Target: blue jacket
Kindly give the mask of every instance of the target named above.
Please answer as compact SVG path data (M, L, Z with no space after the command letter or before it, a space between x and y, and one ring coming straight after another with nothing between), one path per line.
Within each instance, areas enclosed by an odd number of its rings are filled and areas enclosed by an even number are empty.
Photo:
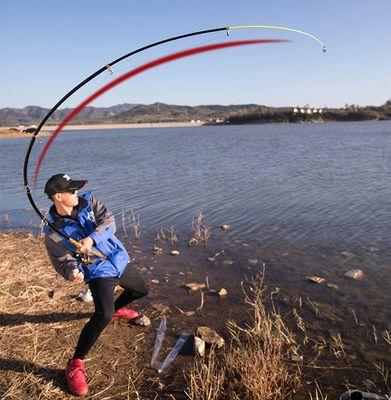
M74 218L61 216L57 213L54 205L50 208L48 220L64 233L68 236L78 241L88 236L93 239L94 243L93 247L97 249L107 257L106 259L98 258L92 255L90 264L83 268L74 255L75 247L67 240L62 237L48 226L44 228L45 238L45 244L52 263L57 271L66 279L70 280L70 275L73 269L77 268L84 273L85 283L97 278L108 277L120 277L130 260L129 256L123 245L120 241L114 234L116 229L114 215L99 201L92 196L91 191L79 196L79 204L75 207L77 212Z

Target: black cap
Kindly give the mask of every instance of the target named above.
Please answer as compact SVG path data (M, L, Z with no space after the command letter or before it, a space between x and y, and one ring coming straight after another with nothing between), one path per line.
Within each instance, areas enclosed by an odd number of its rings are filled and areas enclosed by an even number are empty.
M45 187L44 192L50 197L57 193L67 192L73 190L78 190L85 186L88 182L88 180L73 180L66 174L61 173L52 176L46 183Z

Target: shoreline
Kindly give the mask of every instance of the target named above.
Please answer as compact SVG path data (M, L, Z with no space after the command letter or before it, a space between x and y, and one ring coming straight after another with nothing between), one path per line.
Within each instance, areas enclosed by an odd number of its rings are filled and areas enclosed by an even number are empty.
M183 122L161 122L159 123L140 123L118 124L99 124L77 125L68 125L63 128L64 132L66 130L74 131L72 130L90 130L113 129L126 129L149 128L188 127L198 127L203 125L203 123L199 123ZM57 127L57 125L45 127L45 131L49 132L53 132Z
M163 122L159 123L141 123L119 124L99 124L77 125L68 125L63 128L63 131L89 130L120 129L164 128L172 128L199 127L205 124L204 123L198 122L190 123L192 122ZM0 127L0 139L21 138L32 137L32 133L12 132L6 132L13 127ZM38 136L51 136L56 129L58 125L54 125L50 126L45 126L45 130L40 132Z

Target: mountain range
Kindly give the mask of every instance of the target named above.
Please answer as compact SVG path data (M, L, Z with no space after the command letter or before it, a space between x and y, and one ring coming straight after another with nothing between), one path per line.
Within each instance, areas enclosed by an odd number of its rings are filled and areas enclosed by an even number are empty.
M307 106L303 108L281 107L270 107L254 104L230 105L204 105L194 106L165 104L160 102L151 104L136 104L126 103L108 107L86 107L70 123L79 125L88 124L113 124L136 123L179 122L201 121L205 123L240 123L303 122L347 121L370 120L391 120L391 100L389 100L381 106L369 106L361 107L353 105L347 105L343 108L327 108L320 111ZM49 109L36 106L28 106L21 109L15 108L6 108L0 109L0 126L37 125L48 113ZM71 112L73 108L64 108L56 111L48 121L46 125L58 125Z
M255 104L235 105L209 105L191 106L173 105L162 103L154 103L149 105L124 103L110 107L87 107L81 111L71 123L72 124L134 123L165 122L182 122L194 120L210 121L223 120L233 113L243 113L258 110L261 106ZM0 109L0 126L31 125L37 125L45 116L49 111L49 109L37 106L28 106L21 109L17 108L6 108ZM72 110L72 108L64 108L56 111L47 122L47 125L55 125L62 121Z

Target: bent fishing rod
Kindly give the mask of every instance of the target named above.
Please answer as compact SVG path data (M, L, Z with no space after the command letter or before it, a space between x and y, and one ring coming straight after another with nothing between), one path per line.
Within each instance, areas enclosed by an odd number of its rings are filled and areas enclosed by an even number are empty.
M41 212L34 201L32 194L32 190L29 184L28 175L28 168L31 152L34 144L43 126L56 110L70 97L77 91L106 70L113 74L111 67L119 62L136 54L157 46L170 42L190 37L224 31L229 37L230 30L249 29L274 29L294 32L305 35L321 44L323 52L327 52L325 44L313 35L297 29L268 25L235 25L237 26L224 27L205 30L188 33L158 41L139 48L120 57L102 67L82 81L60 99L49 111L42 120L33 134L25 156L23 172L24 187L29 201L32 207L43 223L48 226L62 237L68 241L78 249L83 245L67 235L50 222ZM101 252L91 249L91 253L100 258L107 258Z

